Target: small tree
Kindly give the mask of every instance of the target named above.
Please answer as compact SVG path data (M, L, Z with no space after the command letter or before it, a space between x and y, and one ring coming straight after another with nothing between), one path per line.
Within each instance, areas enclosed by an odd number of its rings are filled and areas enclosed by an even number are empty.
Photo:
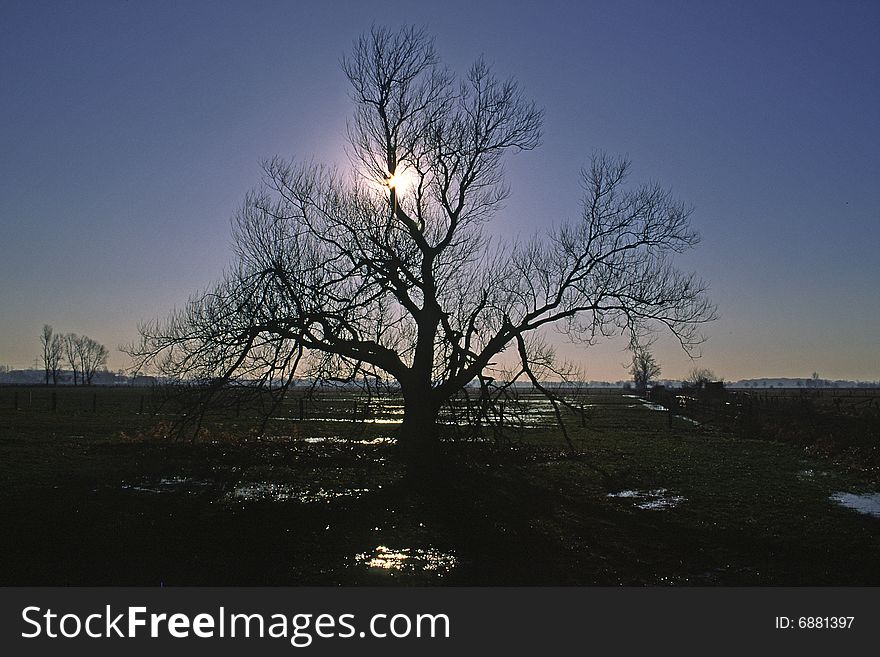
M644 394L651 382L660 375L661 369L650 352L644 349L637 349L633 357L630 372L633 378L634 387L639 394Z
M86 336L81 336L78 340L77 346L80 364L80 371L82 379L84 385L91 385L95 374L100 367L106 365L109 353L105 346Z
M688 386L692 388L699 389L705 388L707 383L718 380L715 374L712 370L705 368L695 368L691 369L685 381Z
M85 335L80 336L74 333L69 333L64 335L62 340L64 356L72 371L74 384L91 385L95 374L99 368L105 366L108 360L109 352L105 346Z
M45 324L40 337L42 348L42 356L45 373L45 382L47 386L51 378L53 385L57 384L60 363L63 356L64 345L62 336L55 333L51 325Z
M80 364L79 351L79 344L80 338L74 333L68 333L63 335L63 348L65 360L72 372L74 386L78 385L78 376Z

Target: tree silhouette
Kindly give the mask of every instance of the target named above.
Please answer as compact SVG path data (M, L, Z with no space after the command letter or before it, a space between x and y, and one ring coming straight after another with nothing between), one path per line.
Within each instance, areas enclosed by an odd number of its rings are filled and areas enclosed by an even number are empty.
M651 382L660 375L661 369L650 352L646 349L642 348L637 348L632 361L630 372L632 376L636 391L640 393L644 393Z
M81 343L80 338L76 333L68 333L63 335L63 345L64 357L72 372L74 387L78 384L79 380L80 364L79 352Z
M95 374L99 367L105 366L108 360L109 352L105 346L86 336L80 336L77 340L77 350L80 366L80 372L82 379L83 385L91 385Z
M551 329L588 345L603 336L626 334L636 343L645 333L665 325L688 350L701 341L697 325L714 317L701 280L674 270L669 258L695 245L698 236L688 227L691 210L658 185L629 186L629 162L598 153L582 174L583 209L579 218L547 226L543 233L525 241L489 239L485 227L508 196L502 166L506 156L538 147L543 115L512 80L498 79L484 61L477 61L460 81L439 63L432 40L423 30L375 28L357 40L341 67L350 82L354 113L347 130L350 171L273 159L264 164L264 184L248 194L233 220L235 264L214 287L194 296L166 320L142 325L140 342L128 349L139 369L153 365L162 376L211 384L206 395L233 380L284 392L296 377L398 387L405 401L400 443L414 452L428 451L437 438L440 408L462 390L472 390L489 402L519 379L528 381L549 396L558 416L565 397L547 381L564 379L572 370L557 360L547 338Z
M711 369L694 367L690 370L684 382L691 387L699 389L705 388L707 383L715 381L719 379Z
M46 385L49 385L50 378L54 386L57 382L60 371L60 364L63 354L63 337L55 333L51 325L45 324L43 328L40 338L42 349L42 360L44 368Z
M72 371L74 384L91 385L95 374L99 368L106 365L109 353L106 347L86 335L81 336L74 333L69 333L62 336L62 341L65 358Z

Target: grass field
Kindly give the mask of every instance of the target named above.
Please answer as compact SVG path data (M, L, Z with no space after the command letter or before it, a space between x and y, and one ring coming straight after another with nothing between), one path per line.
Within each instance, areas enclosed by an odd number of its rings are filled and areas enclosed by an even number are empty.
M41 388L0 388L0 499L3 585L334 585L367 584L530 585L880 585L880 519L836 504L832 495L876 492L876 474L786 443L752 439L729 430L672 418L618 392L595 392L583 400L590 415L585 427L572 415L568 430L581 455L571 456L558 429L528 422L512 441L452 442L445 445L436 477L416 483L408 476L392 442L397 414L394 400L369 412L351 396L337 394L305 409L303 422L294 398L258 436L248 409L230 409L196 442L164 439L166 415L149 389L69 388Z

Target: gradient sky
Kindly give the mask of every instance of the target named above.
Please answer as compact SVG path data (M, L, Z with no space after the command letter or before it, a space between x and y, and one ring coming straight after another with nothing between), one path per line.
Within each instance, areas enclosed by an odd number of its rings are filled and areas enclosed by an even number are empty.
M461 72L482 53L501 75L513 75L545 111L543 147L518 156L507 166L512 195L495 229L521 235L578 213L578 170L597 149L631 156L635 180L658 180L695 206L693 221L704 241L679 262L708 280L721 317L709 327L700 363L728 379L819 374L826 378L880 379L880 76L880 2L866 2L381 2L0 2L0 365L32 366L42 325L89 335L111 348L111 369L128 365L117 346L135 338L137 321L160 316L214 279L230 260L229 218L243 196L259 179L259 161L274 154L343 163L343 133L351 107L338 60L371 24L424 24L436 37L437 50L448 66ZM623 345L614 343L585 350L563 344L561 352L586 364L588 379L625 379ZM664 376L681 377L693 364L667 339L655 345Z

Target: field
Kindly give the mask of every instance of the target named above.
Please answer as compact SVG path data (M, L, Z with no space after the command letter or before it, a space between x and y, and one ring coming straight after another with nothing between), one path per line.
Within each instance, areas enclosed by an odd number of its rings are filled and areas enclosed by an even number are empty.
M760 439L748 435L748 422L695 420L679 408L673 417L619 391L594 391L583 399L587 422L572 414L566 424L579 454L571 455L560 432L537 410L514 436L503 439L488 432L482 441L447 441L434 476L417 481L407 475L393 441L400 400L367 401L343 392L300 405L296 395L273 413L272 422L260 430L251 409L230 406L191 442L168 436L168 412L152 390L133 388L0 388L0 506L2 513L0 584L9 585L843 585L880 585L880 519L835 502L878 490L877 470L845 449L824 451L788 440L770 440L759 424ZM832 402L816 407L812 425L847 424L847 413ZM859 445L877 446L878 437L869 423L868 434L856 437Z
M710 391L694 392L659 389L651 390L651 400L664 405L675 414L682 414L735 435L789 443L805 449L811 453L833 459L844 467L870 474L876 479L880 474L880 390L868 388L854 389L826 389L791 388L783 389L729 391L719 395Z

